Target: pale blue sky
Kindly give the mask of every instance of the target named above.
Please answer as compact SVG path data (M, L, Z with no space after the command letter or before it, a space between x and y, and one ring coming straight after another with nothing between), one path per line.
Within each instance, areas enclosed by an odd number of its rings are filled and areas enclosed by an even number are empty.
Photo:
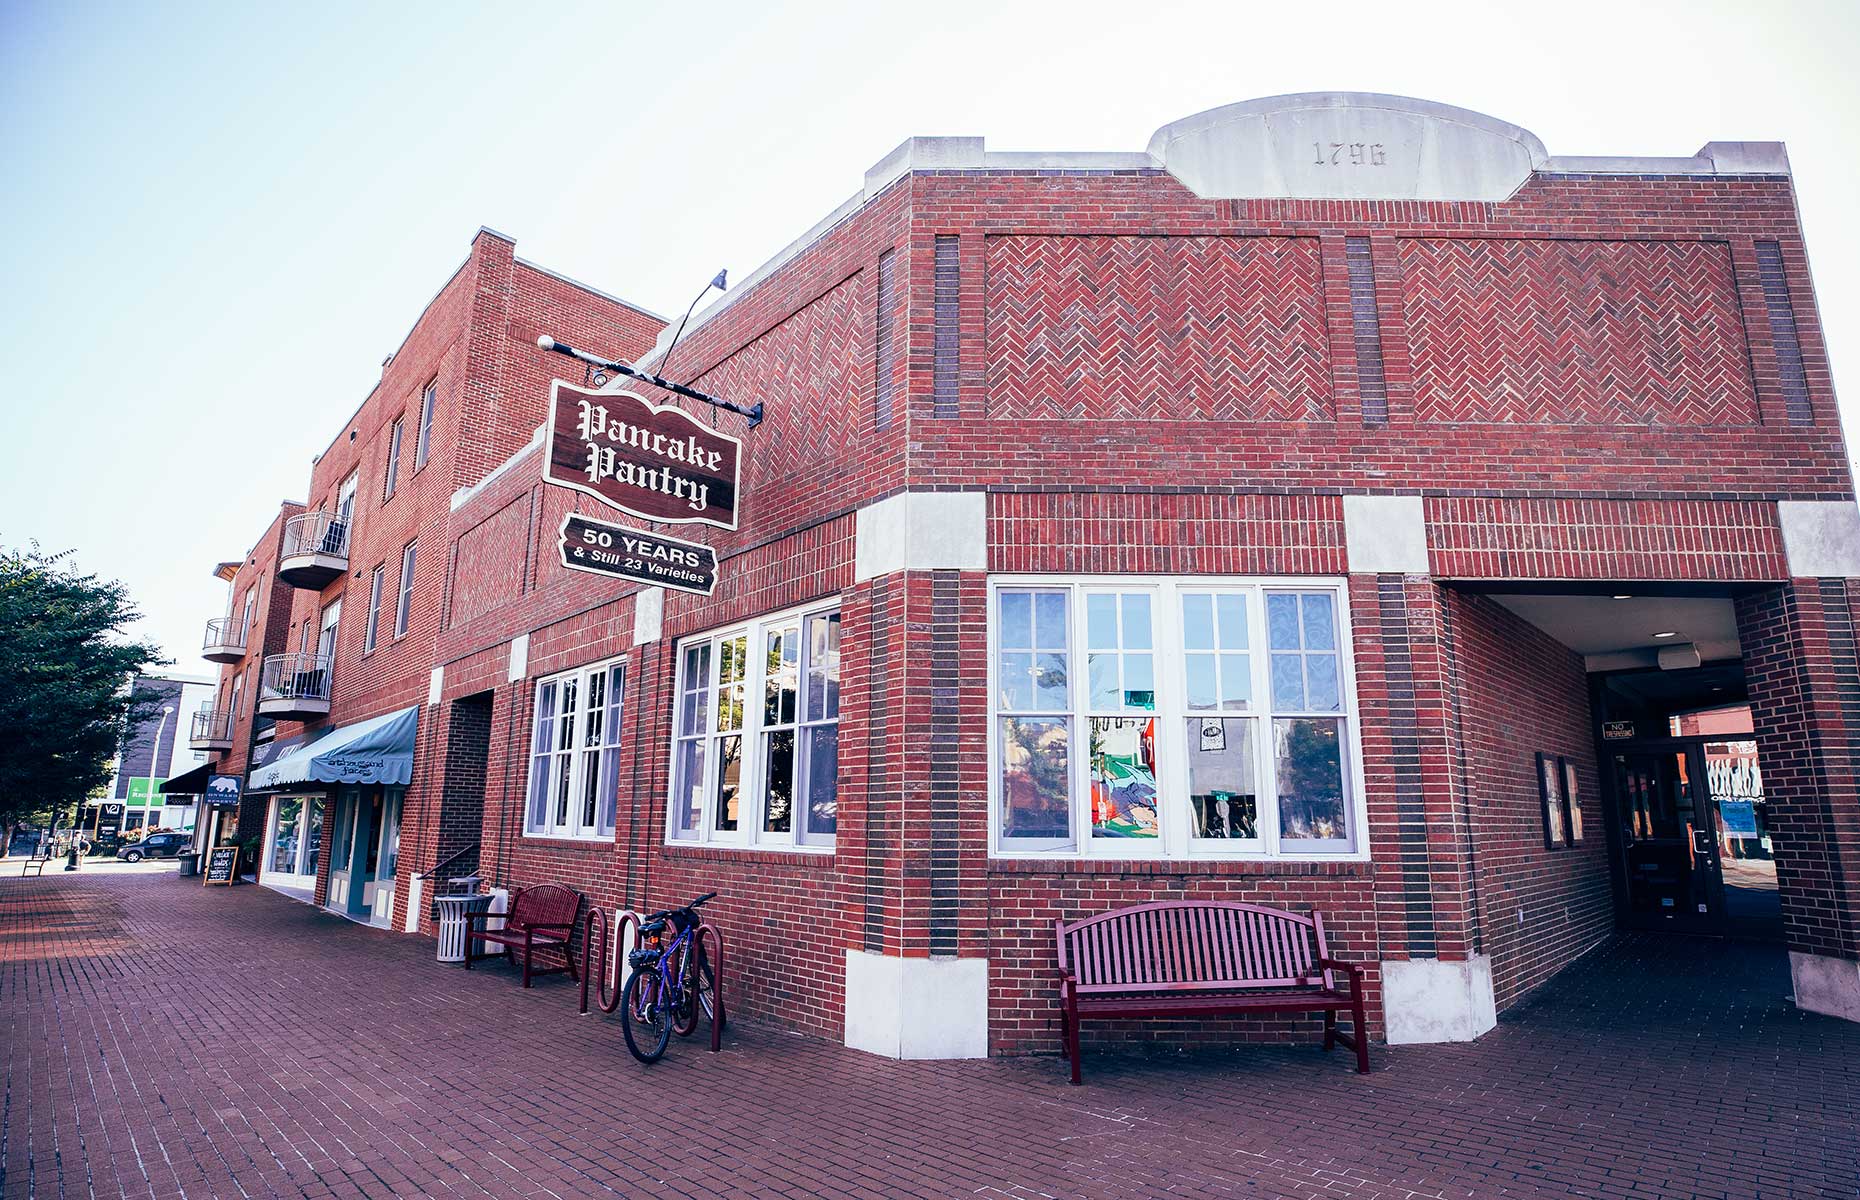
M244 554L281 498L303 498L311 460L359 403L422 307L459 262L481 223L516 237L520 255L661 312L677 313L720 265L739 279L855 190L865 168L909 134L987 135L992 149L1142 149L1157 125L1222 103L1283 92L1342 88L1411 94L1480 110L1533 130L1554 154L1689 155L1707 140L1787 140L1852 444L1860 430L1860 225L1851 216L1860 187L1860 29L1853 4L1286 4L1063 3L570 5L101 5L0 1L0 543L75 547L82 566L126 580L149 616L144 628L190 673L211 670L197 655L201 625L226 603L210 566Z

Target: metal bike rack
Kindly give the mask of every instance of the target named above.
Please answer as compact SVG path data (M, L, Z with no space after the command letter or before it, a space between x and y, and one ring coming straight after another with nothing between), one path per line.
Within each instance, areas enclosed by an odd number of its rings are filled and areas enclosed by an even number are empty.
M582 922L583 950L579 1012L584 1015L589 1012L590 980L595 980L595 999L603 1014L611 1015L619 1006L623 993L623 956L610 954L608 922L604 908L591 907ZM693 953L698 952L707 937L711 944L709 959L714 978L713 989L716 1010L711 1023L710 1052L720 1052L722 1032L727 1019L724 997L724 942L721 934L711 923L699 923L693 937ZM624 944L623 932L629 922L638 932L642 925L639 914L629 909L619 911L612 927L612 941L615 946Z

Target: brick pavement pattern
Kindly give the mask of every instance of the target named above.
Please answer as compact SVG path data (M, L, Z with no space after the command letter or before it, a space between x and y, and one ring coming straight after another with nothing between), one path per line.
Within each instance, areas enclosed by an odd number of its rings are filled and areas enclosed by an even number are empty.
M0 882L0 1198L148 1196L907 1197L1852 1197L1860 1193L1860 1026L1794 1011L1780 950L1653 937L1622 937L1565 972L1474 1045L1376 1049L1373 1075L1352 1075L1348 1056L1307 1046L1252 1046L1182 1055L1097 1055L1078 1090L1055 1058L900 1064L747 1022L734 1024L719 1056L687 1041L651 1070L631 1061L613 1020L576 1015L574 985L554 976L525 993L501 967L468 974L432 961L433 942L357 926L257 887L204 890L165 865Z

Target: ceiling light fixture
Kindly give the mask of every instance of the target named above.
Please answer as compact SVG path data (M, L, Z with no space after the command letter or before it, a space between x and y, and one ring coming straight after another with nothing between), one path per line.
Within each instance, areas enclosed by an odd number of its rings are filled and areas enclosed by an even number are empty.
M1656 639L1668 639L1678 636L1677 631L1672 631L1661 631L1653 633L1652 637Z
M1623 600L1632 599L1631 595L1625 594L1615 594L1612 599L1619 600Z

